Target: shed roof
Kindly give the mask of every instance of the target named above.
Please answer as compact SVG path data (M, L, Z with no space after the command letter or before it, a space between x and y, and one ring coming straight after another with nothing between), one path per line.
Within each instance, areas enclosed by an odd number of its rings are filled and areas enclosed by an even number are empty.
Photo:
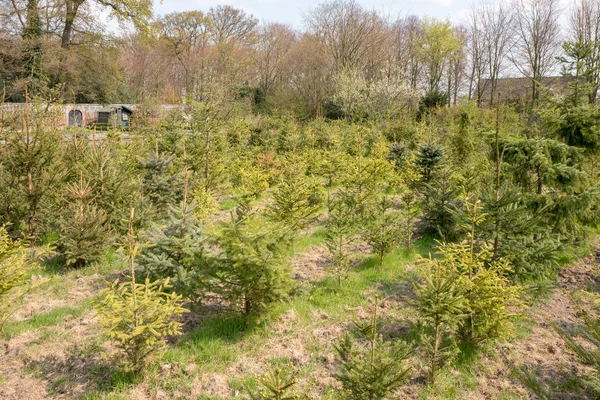
M108 105L97 111L103 113L108 113L115 112L117 108L121 108L124 110L128 111L129 113L133 113L133 111L131 108L124 105L117 104L115 105Z

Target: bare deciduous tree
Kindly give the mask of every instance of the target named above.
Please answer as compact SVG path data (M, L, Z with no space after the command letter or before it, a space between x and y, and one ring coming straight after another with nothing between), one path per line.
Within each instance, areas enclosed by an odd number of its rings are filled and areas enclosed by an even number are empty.
M334 62L334 66L336 70L343 68L358 68L363 66L370 49L375 48L379 45L378 29L382 23L379 17L375 12L365 10L361 5L354 0L334 0L319 5L306 16L306 23L311 33L320 39L326 47Z
M485 88L484 78L485 70L485 60L484 56L485 48L485 35L482 24L482 16L479 7L475 7L470 10L469 20L468 23L466 43L469 68L469 85L468 96L469 100L475 98L477 105L481 104L482 93Z
M590 85L589 102L593 104L596 100L600 83L600 1L596 0L577 0L572 9L569 22L569 40L576 43L578 42L589 45L590 51L586 56L584 61L588 70L591 72L587 77Z
M254 42L256 37L256 28L258 24L258 20L253 16L240 9L225 5L210 8L209 16L212 20L212 38L217 54L216 66L219 77L224 80L239 76L247 65L250 58L249 49Z
M418 43L422 36L421 24L419 18L415 16L408 16L408 17L397 20L390 29L392 38L391 49L393 52L392 60L400 72L401 77L409 84L411 88L416 89L422 68L422 64L419 57L418 50Z
M328 55L325 46L319 39L314 36L309 34L304 34L300 39L293 47L290 53L290 59L287 74L291 91L296 99L305 105L307 112L312 113L318 112L319 107L323 102L331 85L332 67L331 59Z
M170 54L182 71L184 92L183 96L201 101L207 72L207 58L211 20L202 11L188 11L168 14L159 20L161 32L161 37L166 44Z
M512 53L512 58L515 65L523 75L530 78L532 82L531 102L534 106L539 99L541 80L556 66L556 56L560 47L559 0L516 0L511 4L514 10L516 42Z
M492 5L485 3L481 3L482 21L482 26L484 33L484 57L488 72L488 77L490 84L490 104L494 103L496 97L497 85L499 79L503 71L505 60L508 55L513 42L513 33L514 19L508 8L501 1L496 5Z
M274 23L270 23L260 27L256 45L256 60L258 71L259 85L266 94L282 79L282 75L292 46L296 40L296 34L292 29L285 25Z

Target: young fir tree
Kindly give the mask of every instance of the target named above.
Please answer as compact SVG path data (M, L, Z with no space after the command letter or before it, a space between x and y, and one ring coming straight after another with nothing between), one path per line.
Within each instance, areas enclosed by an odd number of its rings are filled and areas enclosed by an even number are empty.
M156 281L169 279L170 284L175 292L187 298L195 300L202 295L205 281L208 261L204 252L204 236L201 225L195 216L197 206L193 203L188 205L183 202L179 207L170 206L167 216L167 222L161 225L153 224L151 229L143 236L145 245L141 251L138 264L140 272Z
M139 190L138 184L135 178L134 164L124 161L115 147L109 143L96 143L95 138L87 148L83 162L85 175L94 187L95 197L98 207L106 211L111 220L112 225L122 233L127 233L126 223L131 193ZM122 225L120 221L126 221Z
M312 222L318 218L318 214L322 201L318 185L312 180L303 176L294 176L284 175L278 186L273 191L273 202L269 208L268 213L274 221L281 223L289 233L294 234L305 228Z
M218 210L218 203L216 199L215 195L210 189L206 189L205 185L202 184L197 186L193 193L193 200L196 205L195 216L198 220L203 222L207 220L214 212Z
M533 234L532 240L543 238L549 243L553 239L555 249L579 243L586 238L585 224L594 201L596 189L589 187L586 175L581 169L581 153L578 149L556 140L539 137L502 139L500 143L507 172L521 188L524 202L540 220L542 232ZM546 276L554 271L543 271Z
M70 267L80 267L98 261L106 251L113 243L114 235L107 216L105 212L97 207L93 196L93 188L88 181L84 181L81 172L79 182L66 186L71 197L67 210L60 223L60 240L59 249L66 259L66 265Z
M445 164L445 152L442 147L434 143L427 143L418 147L418 151L414 160L415 167L419 175L419 179L417 183L423 185L431 183L436 176L441 171Z
M439 247L443 258L441 262L443 273L456 276L456 286L464 299L466 309L462 314L458 327L458 334L462 342L466 342L476 345L508 337L513 331L513 320L516 315L514 311L521 306L521 287L512 284L509 277L511 271L510 264L505 260L492 260L493 253L490 245L484 244L479 251L475 251L473 241L466 241L459 244L444 244Z
M309 394L311 387L310 385L300 390L297 387L298 382L297 371L291 364L280 366L271 364L265 373L256 377L258 388L253 391L246 380L242 382L245 391L252 400L310 400L313 398Z
M423 190L425 201L422 206L423 214L420 228L422 232L449 241L456 239L458 237L457 220L458 211L460 208L460 203L456 186L452 179L452 175L449 169L445 168L423 186Z
M241 312L246 320L260 315L274 303L284 300L289 296L293 286L285 238L277 227L267 224L243 207L238 207L231 217L231 221L225 224L215 241L222 254L213 260L212 275L216 280L216 284L213 290L235 310Z
M182 197L182 183L179 174L171 172L171 169L175 156L167 153L160 153L157 151L151 151L145 159L141 160L142 166L145 172L143 179L143 194L147 197L159 216L164 215L168 209L169 204L178 203Z
M360 155L349 157L344 173L340 176L342 185L349 191L354 192L359 200L359 203L363 203L375 195L383 182L389 177L393 170L391 163L383 157L378 157L374 155L367 157Z
M14 121L3 131L5 143L0 147L0 225L9 224L7 228L12 237L25 236L34 241L40 233L41 225L55 215L50 209L61 193L58 189L66 170L61 162L63 132L54 128L57 116L41 109L37 104L33 104L22 114L15 115Z
M346 193L340 192L335 195L330 197L328 201L328 218L326 224L326 246L332 258L331 264L331 268L338 282L340 288L342 285L342 280L347 278L350 266L350 261L348 253L348 247L352 242L360 219L357 213L357 206L355 198L351 195Z
M143 284L136 282L136 259L139 249L139 244L136 236L133 231L134 208L130 212L128 235L123 248L130 271L129 281L121 282L117 279L106 288L101 294L101 299L96 308L101 325L107 330L107 335L126 355L129 367L136 373L142 373L147 363L148 357L164 346L166 336L181 335L181 323L172 318L181 315L186 311L182 306L181 296L174 292L166 293L170 288L168 279L158 282L151 282L147 277Z
M404 384L410 372L411 368L405 365L412 351L404 342L388 343L384 342L381 334L377 332L378 317L377 312L379 299L375 298L374 309L370 322L363 324L357 324L360 340L356 340L347 333L335 347L341 369L334 377L342 383L345 399L360 400L376 400L390 398L394 391Z
M393 166L385 157L388 151L387 145L380 143L370 145L359 135L356 146L352 146L351 153L355 155L352 155L347 158L345 169L340 176L340 182L344 188L344 191L352 195L354 199L357 216L365 222L369 217L370 210L374 205L377 199L377 195L381 192L383 186L388 182L393 175ZM363 148L371 148L370 152Z
M493 167L492 179L484 183L480 191L481 211L486 217L477 227L475 234L478 240L492 244L494 260L508 260L512 266L512 278L517 281L538 281L550 279L558 264L558 252L560 244L545 221L546 205L532 205L530 194L517 187L509 178L514 178L523 171L515 164L517 171L512 172L515 148L507 154L506 138L501 137L500 113L502 109L498 100L496 112L495 139L492 144L491 160ZM508 156L509 163L505 163L504 159Z
M417 219L421 213L420 203L418 198L413 191L407 191L402 194L401 203L400 219L401 233L401 238L408 249L412 249L414 230L416 225Z
M455 333L459 325L459 319L463 317L466 310L466 305L461 288L457 286L457 274L447 273L441 261L429 258L424 267L423 282L415 284L415 293L417 297L415 305L420 317L421 331L421 341L424 348L425 361L428 371L429 382L434 383L440 371L447 367L458 352Z
M344 152L330 150L332 151L313 152L311 155L313 159L309 171L316 175L325 179L327 183L326 186L330 189L335 183L339 183L346 172L350 156Z
M497 189L491 186L484 187L481 193L481 212L487 216L477 228L476 235L480 240L491 244L494 259L499 260L503 259L509 261L512 266L512 277L518 281L540 281L550 279L558 266L558 252L560 244L550 233L543 219L544 209L535 210L528 206L526 199L522 192L512 187L507 183L502 183Z
M236 185L243 200L248 201L256 200L261 194L269 188L268 175L259 168L252 165L248 165L246 166L242 166L236 174L237 175L234 180L234 184Z
M379 256L379 267L383 266L383 257L397 247L402 235L402 229L400 225L398 216L391 212L391 203L387 198L383 197L376 204L364 229L362 235L366 242L372 247L374 252Z
M7 231L4 227L0 227L0 331L1 331L7 319L15 309L23 295L33 288L31 281L30 275L38 266L23 242L10 239Z
M388 161L392 162L397 173L398 172L407 167L410 159L410 149L408 145L404 143L392 143L389 147L389 152L386 158Z
M589 42L578 41L574 42L567 42L563 44L564 55L558 58L562 65L562 75L568 79L569 92L564 99L560 99L549 107L545 115L547 123L560 139L569 145L581 148L588 154L597 154L600 149L600 131L598 127L600 120L600 112L593 102L597 95L598 87L593 82L598 75L600 66L597 52L594 48L598 44Z

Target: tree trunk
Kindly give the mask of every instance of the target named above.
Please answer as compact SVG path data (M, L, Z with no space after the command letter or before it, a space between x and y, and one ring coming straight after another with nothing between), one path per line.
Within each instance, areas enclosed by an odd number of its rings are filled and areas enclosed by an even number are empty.
M540 195L542 194L543 188L543 176L542 172L541 167L539 164L536 168L537 178L537 194Z
M66 0L66 11L63 32L61 36L61 48L65 49L69 49L74 24L78 11L78 9L85 0Z

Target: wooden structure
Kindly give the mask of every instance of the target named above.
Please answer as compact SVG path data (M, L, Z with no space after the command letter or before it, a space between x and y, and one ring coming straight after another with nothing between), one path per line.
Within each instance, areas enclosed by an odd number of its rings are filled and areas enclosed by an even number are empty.
M119 125L127 129L130 125L130 119L133 113L132 109L124 105L110 105L103 108L98 111L97 123L105 123L116 127Z

